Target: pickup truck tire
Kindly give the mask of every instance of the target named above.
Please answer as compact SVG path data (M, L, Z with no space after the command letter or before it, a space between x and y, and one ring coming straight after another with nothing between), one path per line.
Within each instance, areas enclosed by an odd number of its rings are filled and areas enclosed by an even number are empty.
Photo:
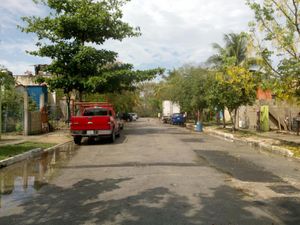
M116 138L116 134L114 130L113 131L110 138L110 142L113 143L114 143Z
M80 136L75 136L74 139L74 143L78 145L82 144L81 143L82 137Z

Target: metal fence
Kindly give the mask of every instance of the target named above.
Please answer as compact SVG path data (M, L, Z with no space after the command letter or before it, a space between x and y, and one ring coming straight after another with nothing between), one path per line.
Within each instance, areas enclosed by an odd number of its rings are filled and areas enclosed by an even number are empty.
M20 132L20 134L23 130L24 118L24 108L23 99L21 96L15 95L17 96L5 96L2 101L2 115L1 114L0 116L2 116L2 132L4 133L15 132Z

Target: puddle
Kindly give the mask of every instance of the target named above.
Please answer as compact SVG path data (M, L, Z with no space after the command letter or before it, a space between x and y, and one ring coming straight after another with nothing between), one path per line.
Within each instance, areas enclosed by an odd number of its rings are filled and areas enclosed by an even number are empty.
M64 165L73 157L76 152L76 148L72 142L70 142L57 148L50 152L43 153L41 156L23 161L4 168L0 169L0 213L2 208L9 208L18 205L19 203L35 194L41 187L48 183L55 174L58 168Z

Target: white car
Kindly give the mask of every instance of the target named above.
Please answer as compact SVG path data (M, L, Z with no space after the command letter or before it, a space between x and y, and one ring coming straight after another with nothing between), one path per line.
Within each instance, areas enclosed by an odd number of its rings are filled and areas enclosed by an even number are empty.
M129 114L132 118L133 121L135 121L139 118L138 117L137 113L129 113Z

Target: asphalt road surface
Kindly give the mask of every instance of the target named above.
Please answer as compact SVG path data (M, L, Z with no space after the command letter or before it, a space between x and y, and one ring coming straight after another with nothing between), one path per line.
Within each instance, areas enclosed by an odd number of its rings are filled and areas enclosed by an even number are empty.
M84 142L69 159L67 163L60 164L51 175L46 185L42 185L37 191L17 201L12 197L0 209L0 224L90 224L113 225L194 225L198 224L209 225L257 225L286 224L295 225L300 224L300 161L293 160L259 151L243 144L230 142L201 133L194 133L180 127L163 124L154 119L141 119L127 124L117 143L111 144L103 140L95 142Z

